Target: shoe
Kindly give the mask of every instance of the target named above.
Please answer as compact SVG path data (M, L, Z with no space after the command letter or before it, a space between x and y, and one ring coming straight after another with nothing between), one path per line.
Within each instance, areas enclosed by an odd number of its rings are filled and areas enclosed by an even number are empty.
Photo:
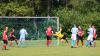
M73 46L70 47L73 48Z

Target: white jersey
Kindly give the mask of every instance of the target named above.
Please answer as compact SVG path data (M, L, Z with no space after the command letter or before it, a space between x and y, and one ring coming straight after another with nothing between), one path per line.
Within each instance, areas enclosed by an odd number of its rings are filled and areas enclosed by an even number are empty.
M88 35L89 33L87 40L88 40L92 41L93 39L93 28L89 28L88 31Z
M93 35L93 28L89 28L88 30L88 34L91 35Z
M78 28L74 27L71 29L72 34L71 37L72 40L76 40L76 36L78 31Z
M27 35L27 31L23 28L24 29L21 29L19 33L20 35L20 40L25 40L25 36Z
M71 29L72 34L77 34L78 30L78 28L74 27Z

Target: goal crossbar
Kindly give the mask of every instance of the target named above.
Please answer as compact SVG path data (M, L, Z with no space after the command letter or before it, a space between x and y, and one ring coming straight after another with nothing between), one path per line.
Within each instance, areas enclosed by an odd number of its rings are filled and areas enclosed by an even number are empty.
M21 18L25 19L23 18L46 18L44 19L48 18L46 19L52 18L56 18L57 20L57 31L59 31L59 25L60 27L59 23L60 25L59 21L59 17L49 17L51 16L43 17L31 17L27 16L23 17L11 16L0 16L0 19L7 18L15 18L16 19Z
M9 16L11 17L7 16L0 16L0 18L57 18L58 19L60 17L48 17L50 16L46 17L27 17L29 16L25 17L15 17L11 16L13 17Z

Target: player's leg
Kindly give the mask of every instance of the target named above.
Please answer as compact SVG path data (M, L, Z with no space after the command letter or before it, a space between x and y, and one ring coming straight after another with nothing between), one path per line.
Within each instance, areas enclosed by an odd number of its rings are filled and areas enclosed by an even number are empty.
M96 41L95 40L97 39L93 38L93 46L96 47Z
M71 39L71 48L73 48L74 47L73 42L74 44L73 35L72 33L71 37L72 41Z
M91 46L91 35L89 35L87 39L88 41L88 46Z
M63 37L65 41L68 45L70 45L68 39L67 34L63 34L64 36Z
M71 45L72 48L75 47L76 41L76 34L72 34L72 47Z
M72 44L71 48L75 47L76 41L77 40L72 40Z
M61 38L57 37L57 45L61 44L60 43L60 39Z
M71 44L71 48L75 47L74 46L73 42L74 44L74 40L72 40Z
M16 44L17 45L18 45L18 41L17 38L14 38L14 40Z
M76 44L76 40L73 40L73 47L77 47L75 46Z
M70 44L70 43L67 38L65 39L66 43L68 43L69 46Z
M46 46L48 46L49 41L48 38L50 37L46 36L47 38L46 42Z
M85 46L88 47L89 43L87 39L85 42Z
M20 37L18 45L20 48L22 45L22 38Z
M22 47L23 47L27 46L25 44L25 38L22 38Z
M84 44L83 37L80 38L83 49L85 47Z
M81 37L77 35L77 44L76 42L77 46L78 47L79 42L80 38Z
M3 40L4 45L3 43L3 49L6 50L7 50L8 41L7 40Z
M11 40L9 46L12 46L13 43L12 42Z
M93 45L93 35L89 36L91 37L90 40L90 47L94 46Z
M46 45L49 47L51 44L51 37L49 36L47 36L47 40Z
M13 42L12 44L13 39L14 38L10 37L10 44L8 45L12 46Z

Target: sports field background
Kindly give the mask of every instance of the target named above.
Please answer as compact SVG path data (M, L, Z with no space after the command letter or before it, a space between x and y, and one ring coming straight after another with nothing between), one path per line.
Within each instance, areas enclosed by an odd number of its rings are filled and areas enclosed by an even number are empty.
M57 41L53 40L53 43L51 47L46 47L45 42L47 41L43 40L29 40L31 41L26 41L26 47L20 48L22 47L17 47L15 44L13 47L9 47L9 49L7 50L2 50L1 48L2 44L2 40L0 43L0 56L100 56L100 42L98 39L97 42L97 47L96 48L92 47L90 47L82 48L80 44L79 46L81 47L77 48L69 48L71 47L67 45L69 44L63 43L62 45L62 43L58 46L57 47L56 42Z

